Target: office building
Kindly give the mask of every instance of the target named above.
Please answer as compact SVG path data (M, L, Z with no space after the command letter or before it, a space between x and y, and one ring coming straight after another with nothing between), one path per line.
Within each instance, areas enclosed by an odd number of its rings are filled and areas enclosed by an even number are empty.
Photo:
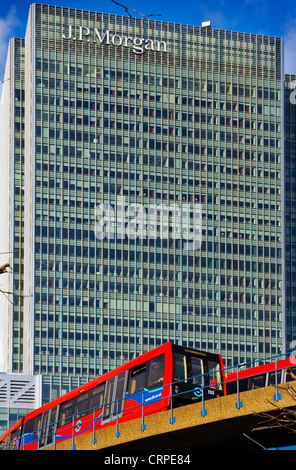
M48 400L168 340L200 349L220 352L228 365L278 354L285 349L285 271L282 267L284 254L283 98L282 42L280 38L214 29L210 25L192 26L37 4L30 7L22 64L23 81L19 88L9 80L4 83L3 98L7 106L3 109L1 123L9 118L5 159L7 167L19 156L17 175L9 173L10 189L7 199L10 220L7 252L22 246L22 256L11 254L10 263L21 275L17 278L23 295L19 307L7 303L8 318L9 354L3 361L7 371L43 375L43 401ZM201 206L202 219L201 242L189 247L185 231L177 231L174 210L182 212L184 207L191 210L190 231L193 235L192 213ZM151 208L169 209L169 218L156 219L151 216ZM5 77L11 78L18 65L10 59ZM24 111L19 120L13 110L21 106ZM102 205L110 211L103 216ZM16 199L18 187L21 197Z
M296 302L295 304L296 292L295 273L296 259L295 254L296 240L295 236L296 218L295 172L296 168L295 140L296 132L296 102L295 98L296 92L296 75L285 74L284 103L285 108L284 115L284 135L285 141L284 145L285 163L285 243L285 260L286 272L285 276L286 290L286 335L287 347L290 351L295 350Z

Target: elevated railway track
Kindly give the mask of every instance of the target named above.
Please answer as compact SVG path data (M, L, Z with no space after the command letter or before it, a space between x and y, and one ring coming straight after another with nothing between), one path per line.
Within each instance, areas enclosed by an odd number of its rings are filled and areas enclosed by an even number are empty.
M46 450L92 450L110 452L135 452L192 451L197 449L252 450L274 447L292 445L296 443L296 435L290 429L296 429L296 413L295 415L295 424L290 423L289 427L281 426L275 426L277 417L283 416L283 413L291 413L296 412L296 402L285 386L296 388L296 380L287 384L281 384L276 390L274 386L247 391L240 394L238 403L236 395L223 396L201 403L197 403L158 413L134 420L107 427L97 431L92 435L88 434L76 437L71 441L65 441L46 448Z

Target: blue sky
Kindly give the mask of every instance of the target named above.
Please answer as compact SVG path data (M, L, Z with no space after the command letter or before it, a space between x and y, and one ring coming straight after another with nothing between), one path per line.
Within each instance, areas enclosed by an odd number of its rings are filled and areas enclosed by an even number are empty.
M285 73L296 73L296 2L291 0L204 0L200 1L188 0L166 0L162 1L152 0L148 2L143 0L119 0L119 2L143 14L160 14L161 16L155 18L165 21L195 25L200 25L204 21L210 20L213 28L225 29L237 31L283 37L285 46ZM30 4L30 0L17 0L13 2L1 2L0 17L0 80L3 79L4 67L9 37L24 37ZM49 3L54 5L110 13L122 14L126 15L125 11L110 0L95 1L91 0L55 0L38 3Z

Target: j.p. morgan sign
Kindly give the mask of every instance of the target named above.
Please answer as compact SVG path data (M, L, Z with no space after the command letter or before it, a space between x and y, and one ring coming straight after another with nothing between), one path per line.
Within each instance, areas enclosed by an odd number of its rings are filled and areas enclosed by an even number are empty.
M69 24L64 26L64 30L63 39L67 40L80 41L102 45L103 44L119 47L130 47L135 54L142 54L146 51L167 52L167 45L165 41L153 39L127 36L116 33L115 34L108 30L104 31L100 31L96 28L91 28L84 26L74 26Z

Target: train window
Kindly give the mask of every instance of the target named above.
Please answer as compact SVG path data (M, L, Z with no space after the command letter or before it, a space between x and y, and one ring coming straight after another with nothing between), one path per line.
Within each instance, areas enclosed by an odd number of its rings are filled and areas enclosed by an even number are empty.
M61 404L60 408L60 412L59 419L61 423L60 425L63 426L66 424L70 423L72 422L72 418L74 411L74 404L73 400Z
M266 378L266 374L263 374L255 376L249 378L248 389L250 390L265 387Z
M18 448L19 444L18 438L19 439L21 435L21 426L16 430L14 430L10 436L11 436L11 443L10 448L13 449Z
M75 419L74 417L75 420L80 418L86 415L89 409L89 393L83 393L77 397L76 400L74 409Z
M163 385L164 371L164 354L162 354L162 355L155 358L149 361L148 360L147 367L148 373L147 388L150 389L162 386Z
M174 356L174 370L173 381L177 381L182 380L187 381L187 367L186 356L181 354L175 353Z
M33 423L34 428L33 437L32 435L33 439L40 437L39 436L39 431L41 427L42 414L41 414L35 418L34 421L34 425Z
M9 434L1 441L0 446L6 447L7 445L7 448L13 449L15 448L15 444L13 436L13 434ZM11 444L9 448L9 446L10 442Z
M6 447L7 445L7 449L9 448L13 449L15 448L15 444L14 440L16 440L16 437L13 436L13 432L9 434L0 442L0 451L1 449L2 451L1 446ZM9 446L10 443L10 448Z
M226 384L227 394L230 394L237 393L237 386L239 385L239 389L240 392L247 391L248 389L248 385L249 379L247 378L243 378L245 379L240 378L239 380L239 384L237 383L237 380L234 380Z
M139 366L137 366L130 370L129 375L128 395L129 394L133 394L143 390L144 388L145 383L146 367L146 363Z
M103 405L104 392L104 388L105 384L101 384L103 385L100 385L91 390L90 404L90 408L101 408Z
M195 357L192 357L190 358L191 362L191 369L192 383L199 385L202 385L202 374L204 373L203 360Z
M226 383L226 387L227 395L229 395L235 393L237 390L237 383L234 381Z
M285 382L293 381L296 380L296 370L295 366L293 369L292 367L287 369L286 370L286 376L284 380L285 380Z
M268 375L268 385L275 385L275 372L270 372ZM281 375L282 371L277 371L277 382L278 384L281 383Z
M33 433L37 428L38 430L38 423L41 418L41 414L40 416L38 416L29 420L30 421L25 422L24 427L23 435L24 434Z
M220 391L222 388L222 381L221 377L220 364L216 362L210 361L208 361L209 382L209 386L213 386L211 387L217 386L219 389Z

